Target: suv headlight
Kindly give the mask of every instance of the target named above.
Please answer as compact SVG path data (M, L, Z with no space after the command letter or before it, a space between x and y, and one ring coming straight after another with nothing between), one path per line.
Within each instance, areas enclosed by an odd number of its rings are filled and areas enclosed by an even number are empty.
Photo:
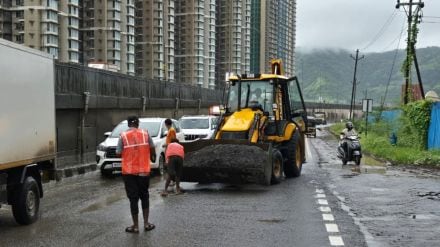
M99 146L98 144L97 150L100 151L104 151L105 152L107 148L105 145L101 144Z

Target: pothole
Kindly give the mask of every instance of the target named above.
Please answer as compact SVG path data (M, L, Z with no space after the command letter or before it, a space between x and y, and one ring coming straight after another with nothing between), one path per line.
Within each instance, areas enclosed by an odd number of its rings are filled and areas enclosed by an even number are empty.
M432 200L439 200L440 202L440 192L434 192L430 191L432 192L419 192L416 194L419 198L420 197Z

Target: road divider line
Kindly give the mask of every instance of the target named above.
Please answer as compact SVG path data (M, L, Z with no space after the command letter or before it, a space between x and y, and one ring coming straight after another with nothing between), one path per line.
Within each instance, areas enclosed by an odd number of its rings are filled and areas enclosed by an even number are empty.
M315 198L326 198L326 195L324 194L316 194Z
M323 206L319 207L319 210L322 212L331 212L331 211L330 207L321 207Z
M331 212L331 208L328 206L329 204L327 199L322 199L327 197L324 192L324 190L316 188L316 193L314 197L317 198L316 202L319 206L319 209L322 213L322 217L326 230L329 235L329 239L331 247L332 246L344 246L344 242L341 236L337 235L340 233L338 225L335 222L335 218Z
M339 231L337 224L333 224L334 223L330 224L325 224L326 229L328 233L338 233Z
M328 205L328 201L324 199L318 199L317 202L318 204L323 205Z
M331 214L322 214L323 220L326 221L334 221L334 216Z
M344 246L344 244L343 240L341 236L329 236L329 239L331 246Z

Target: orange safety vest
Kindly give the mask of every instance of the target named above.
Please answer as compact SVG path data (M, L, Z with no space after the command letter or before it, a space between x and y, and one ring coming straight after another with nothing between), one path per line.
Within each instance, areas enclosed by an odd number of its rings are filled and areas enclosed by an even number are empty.
M150 173L150 152L149 137L148 132L141 129L134 128L122 133L121 136L123 142L122 159L122 174L131 174Z
M177 143L171 143L167 146L166 153L166 161L168 162L170 156L178 156L184 158L184 147L181 145Z

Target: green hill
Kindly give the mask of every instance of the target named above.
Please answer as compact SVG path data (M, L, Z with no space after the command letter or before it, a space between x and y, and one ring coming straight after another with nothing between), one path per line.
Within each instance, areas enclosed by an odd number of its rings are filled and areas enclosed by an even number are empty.
M308 101L319 101L320 97L324 102L343 103L349 103L351 99L351 94L354 66L354 61L350 56L351 52L344 50L323 50L303 51L299 48L297 52L297 57L296 70L303 89L305 99ZM395 51L391 51L382 53L372 53L362 54L366 57L359 61L357 78L358 82L356 98L358 103L365 95L367 89L368 98L374 99L374 105L379 105L380 100L385 94L387 84L391 73L391 80L389 85L386 103L397 104L400 102L400 94L404 79L401 70L402 64L405 57L405 50L399 50L397 54L394 68L391 72ZM417 57L419 62L425 93L430 90L434 90L440 93L440 46L417 49ZM418 83L415 71L412 72L413 83Z

